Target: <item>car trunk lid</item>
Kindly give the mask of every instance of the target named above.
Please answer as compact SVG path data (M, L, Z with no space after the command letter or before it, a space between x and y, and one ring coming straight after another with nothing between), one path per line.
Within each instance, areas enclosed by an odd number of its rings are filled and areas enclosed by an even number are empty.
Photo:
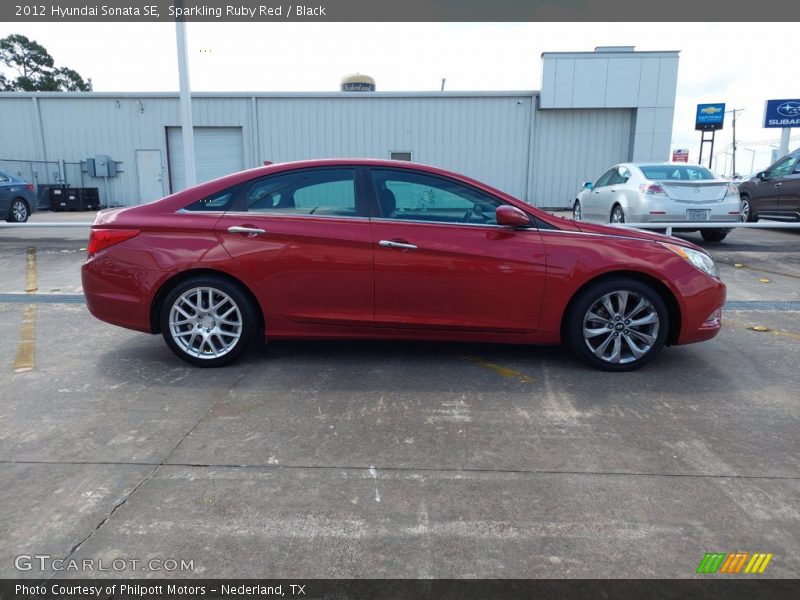
M720 202L724 200L729 186L728 182L715 181L682 181L666 180L657 182L667 195L670 198L675 201L693 204L704 204L714 202Z

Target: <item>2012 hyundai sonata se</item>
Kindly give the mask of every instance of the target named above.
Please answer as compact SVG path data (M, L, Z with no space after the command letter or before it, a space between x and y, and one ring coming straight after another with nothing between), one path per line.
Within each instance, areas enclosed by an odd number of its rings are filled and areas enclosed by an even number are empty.
M237 359L256 338L357 338L468 341L567 345L593 366L612 371L633 370L649 362L666 346L709 340L719 332L726 289L709 254L689 242L638 231L557 218L476 180L432 167L403 162L372 160L317 160L272 165L227 176L180 192L150 204L101 212L93 225L82 280L88 308L100 320L142 332L160 333L177 356L197 366L219 366Z

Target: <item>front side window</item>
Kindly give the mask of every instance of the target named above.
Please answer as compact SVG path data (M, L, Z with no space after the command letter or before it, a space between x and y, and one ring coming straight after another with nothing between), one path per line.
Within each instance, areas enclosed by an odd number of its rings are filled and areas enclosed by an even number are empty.
M247 211L268 214L284 214L330 216L356 216L355 175L353 169L318 169L278 174L260 179L244 188L244 203Z
M601 176L597 181L593 187L596 188L602 187L610 185L610 181L617 171L616 172L616 167L608 171Z
M788 157L778 162L769 172L768 176L773 178L786 176L790 173L796 159L796 157Z
M496 209L502 202L478 191L450 180L415 172L373 169L372 173L379 205L381 217L402 220L445 223L458 223L496 225Z

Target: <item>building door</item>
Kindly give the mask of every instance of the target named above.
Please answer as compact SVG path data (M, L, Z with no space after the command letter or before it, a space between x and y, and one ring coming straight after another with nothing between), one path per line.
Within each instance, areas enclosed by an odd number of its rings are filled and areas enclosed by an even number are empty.
M161 198L165 195L161 150L136 150L136 164L138 184L138 197L139 203L144 203Z
M244 169L244 156L242 132L241 127L194 127L194 140L197 184L203 183ZM173 193L186 188L182 131L180 127L167 127L167 134L170 177L170 188Z

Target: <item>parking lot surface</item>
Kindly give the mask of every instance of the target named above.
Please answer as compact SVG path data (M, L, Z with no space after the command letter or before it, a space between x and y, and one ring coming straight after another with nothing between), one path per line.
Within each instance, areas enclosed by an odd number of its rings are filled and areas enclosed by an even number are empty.
M800 233L758 230L734 231L723 243L706 245L718 262L733 310L725 310L722 334L708 343L666 349L656 361L639 372L616 374L593 371L561 349L481 344L346 342L278 342L256 348L240 362L219 370L195 369L177 360L160 339L97 322L73 295L80 293L79 267L85 256L87 230L5 230L0 236L0 399L0 577L52 576L51 570L17 571L14 557L31 554L80 559L181 559L193 561L193 571L122 571L112 574L139 577L692 577L705 552L774 552L765 577L800 577L800 313L795 308L800 300ZM34 215L34 219L92 220L93 214ZM43 302L47 294L62 294L60 302ZM60 572L59 576L84 576L92 573Z

